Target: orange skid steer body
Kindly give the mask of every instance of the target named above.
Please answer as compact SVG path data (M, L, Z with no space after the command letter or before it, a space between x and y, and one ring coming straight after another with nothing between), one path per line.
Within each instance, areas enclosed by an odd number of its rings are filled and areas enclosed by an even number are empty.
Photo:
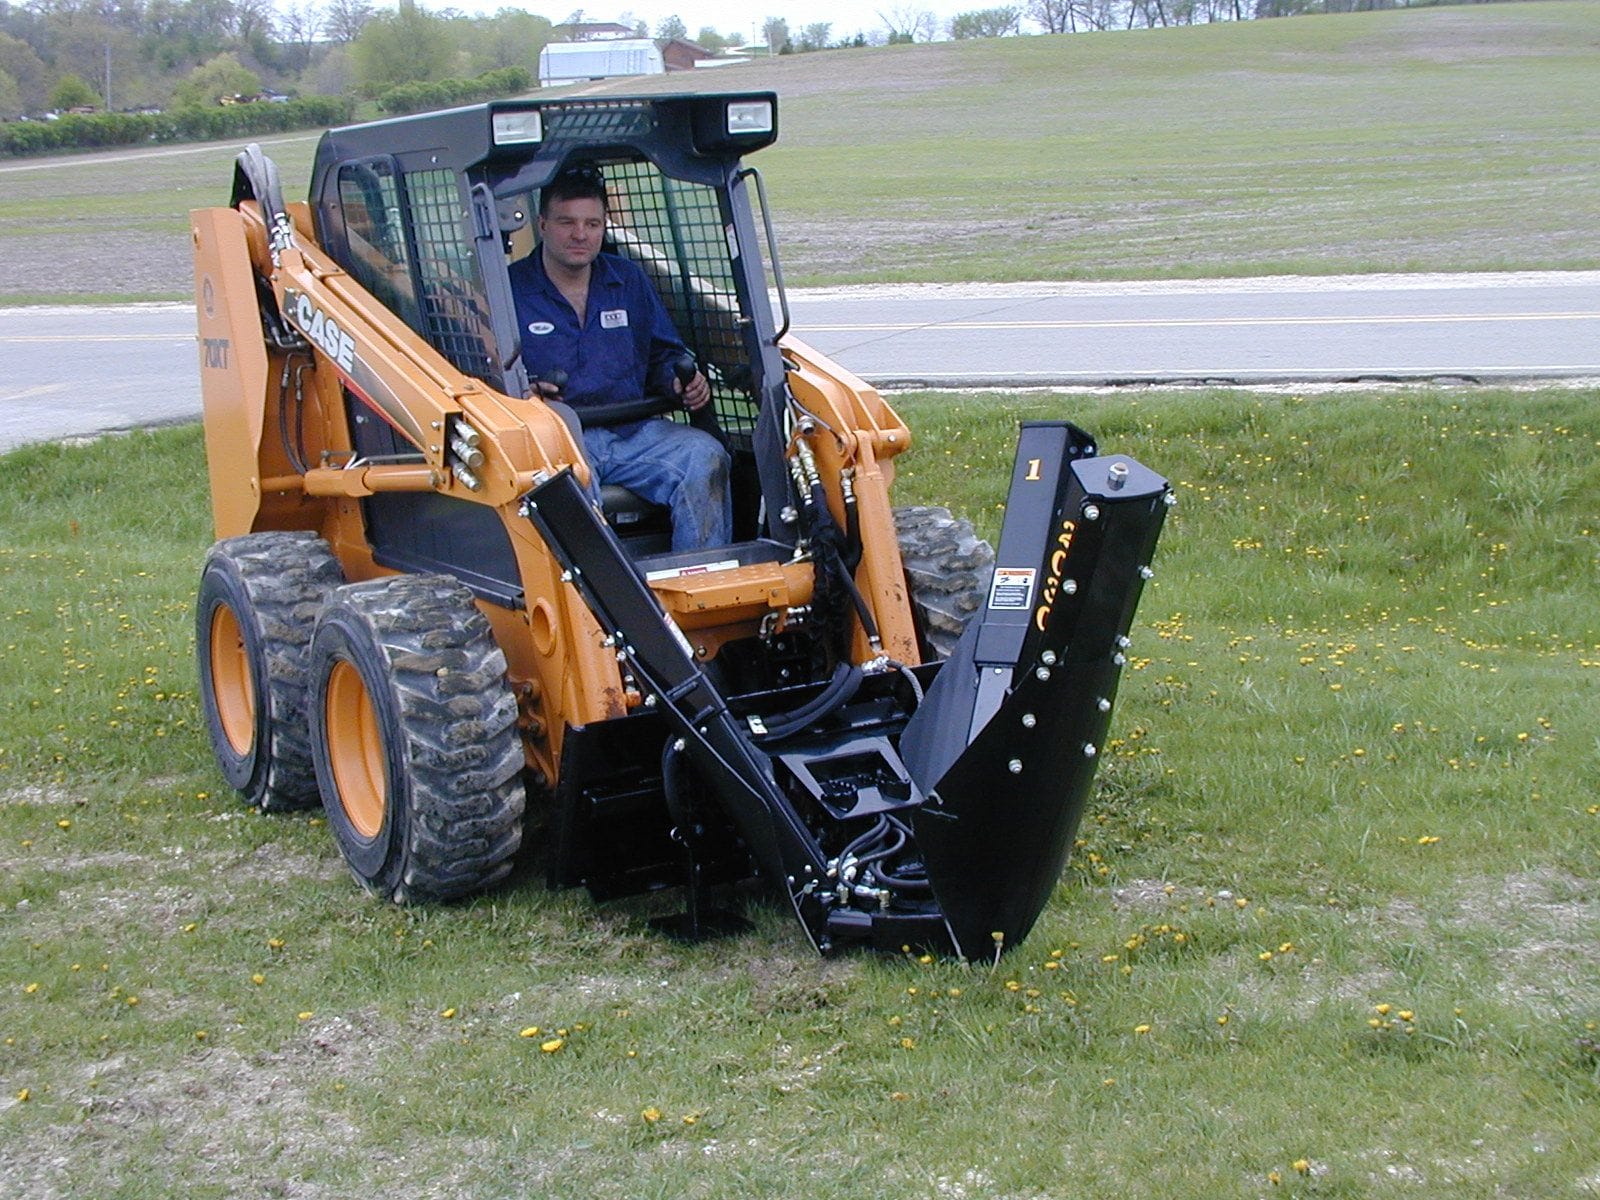
M677 933L697 937L728 924L715 900L752 877L786 900L815 948L913 946L983 958L1024 938L1058 883L1105 738L1134 610L1171 493L1164 479L1064 421L1023 425L997 552L943 508L892 506L894 462L913 436L876 390L792 337L761 176L742 159L777 139L777 100L770 92L728 95L500 102L329 131L319 145L308 202L284 203L275 166L254 146L239 156L231 205L193 212L200 367L216 542L202 570L196 615L201 694L220 769L248 803L270 811L322 803L346 861L365 888L402 903L465 897L500 883L520 860L542 860L553 886L585 885L599 899L667 887L688 889ZM574 165L599 169L608 192L608 248L646 272L711 390L712 427L730 454L735 540L703 551L672 552L666 514L611 486L595 492L571 411L531 396L507 269L530 252L540 190ZM652 397L659 419L687 419L674 397Z

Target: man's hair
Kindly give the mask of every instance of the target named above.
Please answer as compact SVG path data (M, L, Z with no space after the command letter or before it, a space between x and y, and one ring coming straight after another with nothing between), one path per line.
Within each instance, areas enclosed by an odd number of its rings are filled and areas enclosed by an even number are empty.
M540 217L546 216L550 206L553 202L579 199L597 199L605 209L609 207L604 177L598 166L585 165L566 168L542 189L540 197Z

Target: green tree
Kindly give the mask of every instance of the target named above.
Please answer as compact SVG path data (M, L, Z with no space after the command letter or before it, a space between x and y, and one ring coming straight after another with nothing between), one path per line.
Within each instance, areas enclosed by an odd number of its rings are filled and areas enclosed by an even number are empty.
M435 81L449 76L456 49L448 23L417 5L414 0L401 0L397 12L376 14L366 23L352 48L358 89L363 95L374 96L402 84Z
M79 76L69 72L59 78L50 93L50 104L53 109L60 111L76 107L98 106L100 98L93 88Z
M449 22L453 39L465 56L464 74L473 75L508 67L524 67L536 75L540 51L553 39L554 29L549 19L521 9L503 8L490 17L457 19Z
M658 42L665 42L681 38L687 38L688 34L686 25L680 17L675 14L663 18L656 27L655 38Z
M950 20L949 35L956 40L975 38L999 37L1017 34L1022 11L1016 7L997 7L959 13Z
M19 104L23 112L35 111L44 107L48 98L48 71L40 57L28 43L7 33L0 32L0 70L10 77L17 90Z
M0 68L0 119L14 119L23 115L23 107L20 90L16 81L8 72Z
M261 91L261 81L258 75L241 64L236 54L230 52L217 55L195 69L173 90L172 105L176 108L194 108L214 106L224 96L253 95Z
M719 54L732 43L713 27L706 26L701 28L694 38L694 42L713 54Z
M813 51L826 49L829 44L832 26L830 22L814 22L806 25L801 29L797 49L801 51Z
M768 17L764 22L762 27L763 35L767 44L769 53L774 54L784 53L790 42L789 28L786 19L775 17Z
M373 15L373 6L366 0L330 0L323 15L323 30L328 40L336 45L346 45L354 42Z

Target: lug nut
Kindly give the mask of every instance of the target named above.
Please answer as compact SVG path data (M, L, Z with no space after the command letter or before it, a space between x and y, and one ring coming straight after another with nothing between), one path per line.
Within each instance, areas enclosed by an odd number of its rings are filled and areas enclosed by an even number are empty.
M1019 759L1012 759L1008 764L1008 768L1012 774L1022 774L1023 766L1023 762Z

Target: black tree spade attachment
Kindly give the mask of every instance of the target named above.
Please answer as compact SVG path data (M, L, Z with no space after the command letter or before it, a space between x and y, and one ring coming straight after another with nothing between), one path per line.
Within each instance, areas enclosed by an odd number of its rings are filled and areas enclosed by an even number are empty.
M1126 456L1095 457L1087 436L1067 423L1024 423L989 597L901 736L900 753L927 799L911 822L957 952L970 959L990 955L1023 939L1046 904L1065 864L1097 764L1129 643L1127 635L1171 493L1167 481Z

